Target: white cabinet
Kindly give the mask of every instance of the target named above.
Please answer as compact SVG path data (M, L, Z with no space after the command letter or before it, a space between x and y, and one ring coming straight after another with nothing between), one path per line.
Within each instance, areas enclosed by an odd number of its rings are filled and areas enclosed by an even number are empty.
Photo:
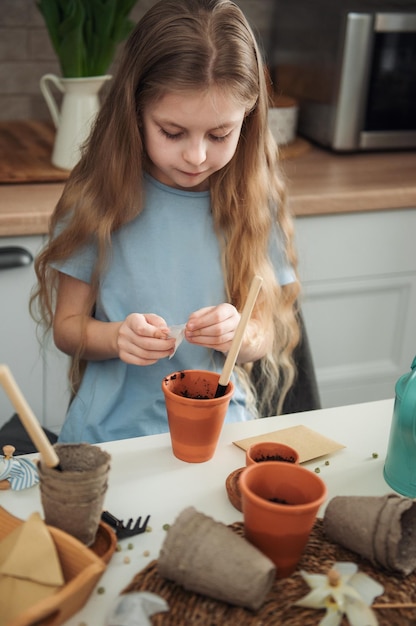
M313 355L322 404L326 407L363 402L394 397L396 380L409 369L416 352L416 260L414 239L416 232L416 209L399 210L306 217L299 217L296 221L300 276L303 283L302 308Z
M29 312L29 301L30 293L35 281L33 262L13 267L3 267L0 271L0 362L8 365L19 387L36 416L43 425L53 431L58 432L64 418L69 396L66 377L67 358L56 350L49 340L45 346L39 342L36 325ZM27 236L21 237L0 238L0 253L11 247L19 247L34 258L42 245L42 236ZM0 426L9 419L15 411L3 389L0 387Z

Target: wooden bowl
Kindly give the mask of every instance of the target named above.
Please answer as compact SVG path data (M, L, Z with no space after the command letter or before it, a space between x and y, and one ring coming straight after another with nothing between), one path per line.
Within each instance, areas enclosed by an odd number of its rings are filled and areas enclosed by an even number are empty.
M245 467L242 467L235 470L228 475L226 479L226 489L229 500L234 507L239 511L242 512L241 492L239 485L239 479L241 474Z
M57 549L65 582L63 588L53 595L39 602L23 612L15 618L10 626L34 626L38 624L45 626L60 626L84 606L106 567L116 546L116 539L115 534L106 524L100 524L95 545L90 549L70 535L52 526L47 526ZM4 538L18 526L24 522L0 507L0 541ZM94 550L94 546L96 551L103 556L98 556Z
M88 548L91 550L107 564L115 551L117 544L117 536L113 529L105 523L101 521L99 525L94 543Z

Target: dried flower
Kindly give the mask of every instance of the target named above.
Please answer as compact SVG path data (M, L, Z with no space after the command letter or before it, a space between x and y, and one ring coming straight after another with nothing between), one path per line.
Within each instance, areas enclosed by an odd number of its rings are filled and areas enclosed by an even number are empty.
M384 590L382 586L367 575L359 572L355 563L345 562L334 563L334 567L326 575L318 574L309 574L304 571L299 572L312 590L307 595L295 603L296 605L309 608L326 609L326 616L319 622L319 626L339 626L345 613L351 626L377 626L378 622L374 613L370 607L375 597L382 594Z

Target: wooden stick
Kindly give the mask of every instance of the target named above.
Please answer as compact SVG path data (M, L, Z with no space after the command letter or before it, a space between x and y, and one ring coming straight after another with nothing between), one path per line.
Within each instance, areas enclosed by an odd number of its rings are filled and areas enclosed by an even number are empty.
M256 275L253 279L250 288L241 316L239 323L236 329L234 337L229 351L227 355L219 381L215 397L221 397L225 392L227 387L240 349L244 334L260 289L263 281L261 277Z
M55 467L59 470L59 459L53 447L18 387L16 382L7 366L1 363L0 368L0 383L4 389L37 450L40 452L45 463L49 467Z
M412 602L407 602L403 603L389 603L383 604L379 603L371 605L372 610L373 609L397 609L416 608L416 603Z

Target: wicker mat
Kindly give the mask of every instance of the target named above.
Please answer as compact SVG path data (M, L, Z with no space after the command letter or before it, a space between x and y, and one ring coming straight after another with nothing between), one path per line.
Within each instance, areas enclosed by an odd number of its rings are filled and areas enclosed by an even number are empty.
M316 626L324 615L323 611L293 607L294 603L310 590L297 571L285 580L276 580L263 605L256 613L240 607L236 607L185 590L176 584L159 576L157 572L157 561L152 561L149 565L136 575L122 593L147 590L156 593L166 600L170 608L169 613L160 613L151 617L153 626L237 626ZM354 561L360 570L368 574L384 586L384 594L375 599L376 607L389 603L399 604L416 602L416 574L405 577L384 572L373 568L370 563L357 555L327 540L323 532L321 520L317 519L298 569L303 569L310 573L323 573L328 571L335 561ZM374 608L380 626L408 626L416 624L416 608ZM229 526L236 532L243 535L243 525L239 521ZM341 626L347 626L348 622L344 617Z

